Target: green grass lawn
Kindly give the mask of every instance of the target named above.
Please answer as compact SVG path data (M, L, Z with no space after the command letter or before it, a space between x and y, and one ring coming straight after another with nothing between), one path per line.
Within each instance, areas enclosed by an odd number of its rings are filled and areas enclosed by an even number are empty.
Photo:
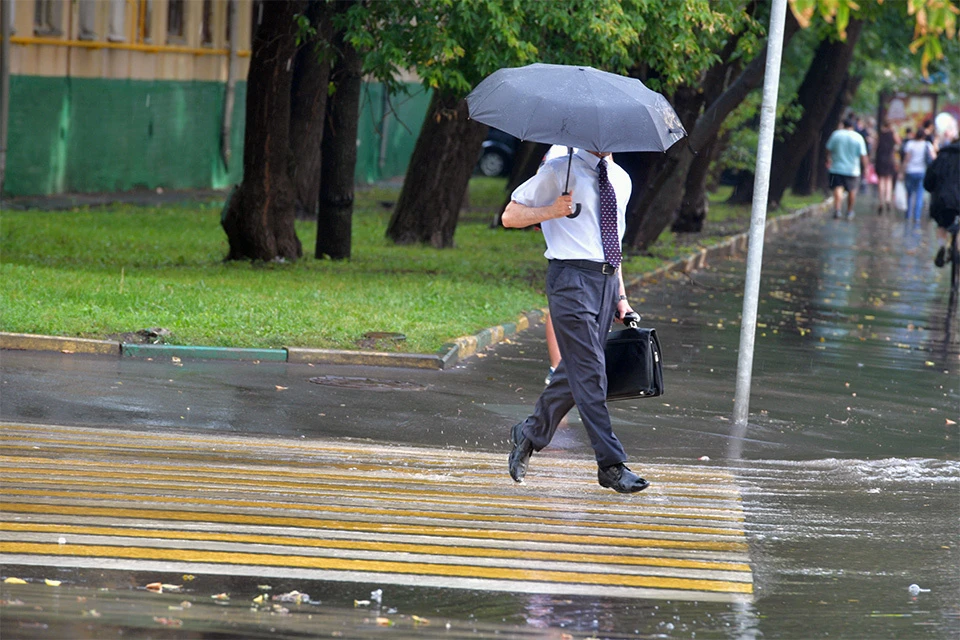
M504 200L503 179L473 178L470 189L470 207L462 214L453 250L395 246L383 237L398 188L380 187L359 189L355 206L352 253L350 261L313 260L316 224L303 221L296 227L307 257L293 264L223 263L228 243L219 223L222 201L157 207L121 205L58 212L4 211L0 219L0 331L79 337L118 338L142 329L160 327L170 331L167 344L275 348L286 346L359 349L367 332L399 332L407 337L402 343L377 345L378 349L422 353L433 352L452 339L516 319L522 311L545 307L543 243L541 233L490 229L490 222ZM629 257L624 265L627 279L691 251L691 243L711 244L723 236L711 237L709 221L704 233L678 243L668 231L648 257ZM749 208L717 204L711 205L711 218L729 235L731 218L744 231L750 216Z

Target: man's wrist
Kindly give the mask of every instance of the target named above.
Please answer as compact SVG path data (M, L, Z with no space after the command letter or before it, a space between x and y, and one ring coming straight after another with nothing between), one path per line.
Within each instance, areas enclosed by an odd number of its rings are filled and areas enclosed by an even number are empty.
M625 301L627 300L627 296L623 294L620 294L618 298L618 301Z

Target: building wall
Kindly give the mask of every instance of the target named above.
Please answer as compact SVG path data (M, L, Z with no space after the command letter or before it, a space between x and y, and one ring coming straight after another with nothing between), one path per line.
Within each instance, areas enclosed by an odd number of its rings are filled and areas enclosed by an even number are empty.
M168 16L171 0L16 0L11 41L10 109L4 194L10 196L112 191L162 187L167 189L224 188L241 180L246 86L253 26L259 6L252 0L237 0L236 90L230 137L231 159L229 166L221 158L220 141L229 56L226 28L228 4L223 0L211 1L210 42L202 42L203 0L183 0L183 36L168 35ZM429 102L429 94L414 84L410 95L392 98L392 111L384 101L381 84L366 84L361 108L356 181L371 182L404 174ZM60 33L35 25L37 1L58 5ZM149 24L142 18L149 9Z

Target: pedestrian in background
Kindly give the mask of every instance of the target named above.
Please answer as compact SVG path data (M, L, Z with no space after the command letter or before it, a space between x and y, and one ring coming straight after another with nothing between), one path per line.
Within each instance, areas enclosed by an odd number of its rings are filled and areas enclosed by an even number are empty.
M847 191L847 219L851 219L855 216L854 209L861 176L865 170L868 159L865 139L854 130L856 119L852 114L844 120L842 127L831 134L826 146L827 156L826 165L829 172L829 184L834 196L834 218L842 218L843 191Z
M649 483L624 465L628 456L614 433L606 401L607 385L604 350L605 339L614 319L618 321L633 311L627 299L620 267L622 235L625 229L625 209L633 187L629 175L613 161L609 153L581 150L573 155L570 170L570 194L563 193L569 159L560 157L543 163L536 175L516 189L501 218L505 227L521 228L540 223L547 246L548 270L546 284L550 314L562 358L550 381L539 396L532 414L512 428L508 468L513 481L522 482L532 453L549 445L561 420L576 405L596 457L599 485L625 494L644 490ZM574 193L583 209L572 218Z
M878 179L878 214L882 214L885 209L889 211L893 209L893 182L898 170L896 155L901 143L899 136L893 128L889 120L883 120L877 139L875 161L875 168Z
M946 246L950 238L948 229L960 215L960 142L958 142L958 125L955 119L950 118L941 132L941 147L936 157L927 169L923 181L924 188L931 193L930 214L937 224L937 234L940 245L934 259L936 267L943 267L947 258Z
M915 225L919 225L922 213L924 196L923 185L924 177L927 167L936 157L936 152L931 142L927 141L927 134L923 128L918 128L912 140L907 141L904 146L905 156L903 167L903 175L908 198L908 205L904 216L908 221L912 219Z

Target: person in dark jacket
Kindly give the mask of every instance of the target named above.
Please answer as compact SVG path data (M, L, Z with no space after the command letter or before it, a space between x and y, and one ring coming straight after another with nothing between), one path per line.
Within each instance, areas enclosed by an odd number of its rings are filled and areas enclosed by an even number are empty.
M928 168L923 181L924 189L931 193L930 215L937 223L937 235L941 243L934 260L937 267L943 267L947 258L946 245L950 238L948 229L960 215L960 142L958 142L958 130L956 121L952 120L943 132L943 140L950 143L941 146L939 153Z

